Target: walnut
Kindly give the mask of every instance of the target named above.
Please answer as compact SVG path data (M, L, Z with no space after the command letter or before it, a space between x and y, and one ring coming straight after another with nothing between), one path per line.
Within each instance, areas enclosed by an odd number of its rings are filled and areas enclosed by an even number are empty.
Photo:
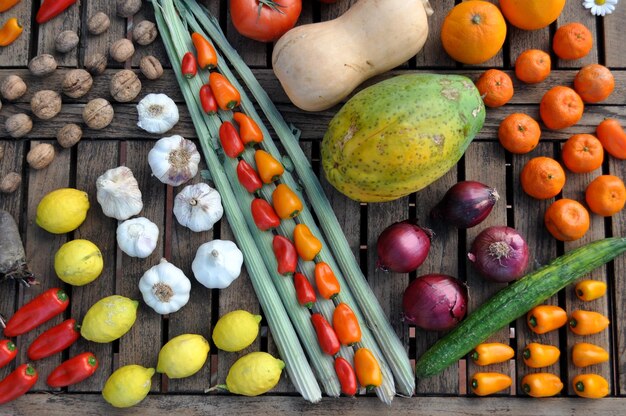
M72 50L77 46L79 42L79 38L75 31L67 30L58 34L55 39L55 48L58 52L62 53L66 53Z
M135 51L134 46L131 41L125 38L123 38L118 40L111 45L109 50L111 58L118 62L123 62L131 58Z
M143 46L148 45L154 41L158 35L158 31L156 25L152 22L147 20L143 20L136 25L133 30L133 40L138 44Z
M117 0L116 5L117 15L121 17L128 18L133 16L141 9L142 5L142 0Z
M22 182L22 178L20 174L16 172L10 172L1 179L0 184L0 192L9 194L17 190Z
M83 96L89 92L93 84L93 80L90 74L85 69L73 69L65 75L62 86L62 90L64 94L72 98L78 98Z
M94 75L98 75L102 74L105 70L107 65L107 57L100 53L96 53L91 55L86 58L84 63L85 67L90 73Z
M3 159L5 151L4 146L1 142L0 144L0 162Z
M108 126L112 121L114 114L113 108L109 102L102 98L97 98L88 102L83 110L83 119L87 126L93 129L102 129Z
M109 17L103 12L99 11L88 19L87 24L88 32L93 35L99 35L105 33L109 28L111 23Z
M159 78L163 75L163 68L159 60L155 56L149 55L141 58L139 66L141 71L146 78L150 80L155 80Z
M55 71L57 67L57 63L55 59L52 55L48 54L42 54L35 57L29 62L28 67L31 73L36 76L42 77L50 74Z
M18 113L11 116L5 121L5 127L9 135L14 138L19 138L24 136L29 133L32 129L33 125L32 120L28 115L22 113Z
M136 98L140 93L142 85L137 75L131 70L121 70L112 77L110 87L110 93L115 100L119 102L129 102Z
M12 101L16 100L24 95L27 90L27 86L20 76L14 75L8 75L3 81L0 87L0 91L3 97L7 100Z
M62 105L61 97L57 92L50 90L42 90L35 93L31 99L31 109L34 115L41 119L50 119L56 116L60 112Z
M54 148L51 144L47 143L39 143L30 150L27 154L26 159L31 168L38 170L42 169L48 166L53 160L55 156L55 152Z
M57 136L57 140L60 145L64 148L69 148L73 146L81 140L82 136L82 130L78 124L70 123L65 125L58 131Z

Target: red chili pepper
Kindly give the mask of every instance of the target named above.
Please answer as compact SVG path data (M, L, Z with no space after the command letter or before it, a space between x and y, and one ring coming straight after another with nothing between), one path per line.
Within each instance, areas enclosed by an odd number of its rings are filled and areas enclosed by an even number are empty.
M278 265L278 273L282 275L289 275L295 273L298 260L297 252L293 243L288 238L278 235L276 235L273 240L273 249Z
M36 16L36 21L38 24L42 24L50 20L58 15L68 8L73 4L76 3L76 0L44 0L39 9Z
M54 387L63 387L78 383L93 375L98 368L99 364L93 353L89 352L85 352L74 357L62 363L51 372L46 381L49 386Z
M238 162L237 169L237 174L239 181L249 193L254 193L262 188L263 184L258 174L254 168L248 163L242 159Z
M212 69L217 67L217 55L215 50L212 44L205 38L201 34L194 32L191 37L192 37L192 41L195 47L198 58L197 60L199 65L201 69Z
M242 140L245 145L263 142L263 134L260 128L256 122L250 117L243 113L239 112L235 112L233 115L233 119L237 122L239 126L240 136Z
M224 121L221 125L219 131L219 139L225 154L232 158L237 158L244 150L244 145L240 138L238 133L233 124L228 121Z
M44 323L63 312L69 306L69 299L66 293L62 289L56 288L52 288L42 293L20 308L11 318L7 323L4 333L7 337L12 337L24 334Z
M209 85L205 83L201 88L199 92L199 96L202 107L204 112L208 114L215 114L218 109L218 105L214 95Z
M38 378L38 373L33 367L28 364L22 364L16 368L16 369L0 382L0 405L11 401L25 394L36 382Z
M220 109L225 110L231 110L240 105L240 101L241 99L240 94L237 90L228 80L228 79L218 72L211 72L209 76L209 84L218 103Z
M12 341L7 339L2 339L4 340L0 340L0 368L4 367L11 361L15 358L18 352L16 345Z
M306 307L310 309L317 300L314 288L313 287L307 278L307 277L300 273L294 273L294 285L298 301L301 305Z
M321 296L326 299L332 299L337 296L340 291L340 285L331 267L325 262L316 263L314 272L317 289Z
M182 73L185 77L189 79L194 77L197 73L197 64L195 56L190 52L186 52L182 58L181 69Z
M266 200L259 198L255 198L251 204L251 212L255 223L260 230L265 231L274 228L278 227L280 224L280 219L275 212L273 208Z
M351 345L357 342L360 342L362 334L358 319L350 307L344 303L340 303L335 308L333 315L333 327L342 345Z
M351 364L347 360L342 357L336 357L334 364L334 368L340 382L341 388L341 392L349 396L354 396L357 391L357 383L356 374L354 369Z
M45 331L34 340L29 347L27 352L30 360L37 360L42 359L62 351L70 346L77 341L80 336L79 327L76 323L76 319L69 319Z
M311 320L315 329L320 346L323 352L332 356L338 353L340 349L340 343L335 332L329 322L319 313L313 313L311 316Z

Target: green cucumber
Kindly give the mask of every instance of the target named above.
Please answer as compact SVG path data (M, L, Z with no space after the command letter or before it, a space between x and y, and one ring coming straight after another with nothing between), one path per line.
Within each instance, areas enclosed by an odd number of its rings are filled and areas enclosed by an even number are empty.
M472 313L454 329L436 343L417 360L415 370L417 378L426 378L437 374L456 362L494 333L540 304L583 275L604 264L626 251L626 238L607 238L584 245L557 258L547 265L527 275L498 292Z

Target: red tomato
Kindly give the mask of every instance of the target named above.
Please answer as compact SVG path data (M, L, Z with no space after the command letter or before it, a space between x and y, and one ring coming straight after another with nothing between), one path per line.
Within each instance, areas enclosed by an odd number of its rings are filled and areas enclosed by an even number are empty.
M295 26L301 12L302 6L302 0L230 0L230 11L232 22L239 33L244 36L259 41L264 42L277 41L282 35Z

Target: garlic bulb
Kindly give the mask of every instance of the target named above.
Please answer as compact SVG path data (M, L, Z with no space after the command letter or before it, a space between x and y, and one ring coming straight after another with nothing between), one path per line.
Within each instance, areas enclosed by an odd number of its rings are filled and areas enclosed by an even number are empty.
M161 259L160 263L146 271L141 278L139 282L139 288L143 296L144 302L160 314L167 314L175 312L182 308L189 301L191 285L190 281L180 269L163 259Z
M125 166L122 166L108 170L96 180L97 195L97 199L105 215L120 220L124 220L139 213L143 209L142 195L137 182L131 170Z
M172 128L179 120L179 114L178 109L174 101L168 96L164 94L148 94L137 104L138 120L137 125L141 128L150 133L154 133L161 134L166 132Z
M200 160L200 155L194 143L178 135L175 135L158 140L148 154L148 161L154 175L162 182L169 185L176 186L183 184L194 177L197 173Z
M207 231L212 229L213 225L220 220L223 214L223 209L219 192L205 183L196 183L198 184L186 186L175 198L173 212L179 223L195 232Z
M215 288L222 289L227 287L240 275L243 262L243 255L234 242L226 240L220 240L218 239L202 244L198 249L195 257L192 263L192 270L196 279L203 285L208 288Z
M159 230L156 224L144 217L137 217L123 222L118 225L116 234L118 245L122 251L131 257L146 258L155 250L158 242Z

